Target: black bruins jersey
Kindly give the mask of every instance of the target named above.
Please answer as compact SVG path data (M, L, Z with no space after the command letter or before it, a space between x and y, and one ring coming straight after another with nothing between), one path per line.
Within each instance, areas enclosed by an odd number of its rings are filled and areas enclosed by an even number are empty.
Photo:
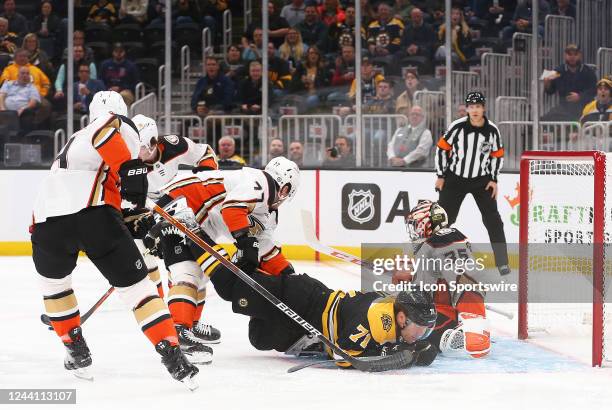
M378 292L363 293L355 291L344 292L335 290L329 297L322 315L322 332L329 339L352 356L371 356L380 355L383 345L390 343L394 344L398 343L398 330L396 324L393 303L394 299ZM333 353L328 348L328 354L333 358Z

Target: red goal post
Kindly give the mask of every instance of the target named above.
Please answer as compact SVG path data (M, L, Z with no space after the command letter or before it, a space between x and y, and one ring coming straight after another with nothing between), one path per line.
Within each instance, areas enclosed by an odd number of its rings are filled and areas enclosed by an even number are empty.
M543 191L549 190L553 197L556 193L547 186L555 183L541 183L547 178L551 180L555 177L579 175L583 171L582 180L592 183L592 198L584 197L577 199L591 204L592 208L592 248L592 291L592 331L591 350L593 366L601 366L604 356L605 331L609 333L612 329L606 329L604 321L604 305L605 247L606 179L607 172L606 165L606 153L598 151L525 151L521 157L520 174L520 192L521 204L519 238L519 295L518 318L518 338L523 339L529 338L529 317L528 304L529 300L530 246L542 238L534 239L531 231L535 231L535 218L530 218L532 211L532 194L539 188L533 179L539 178ZM579 197L579 193L572 190L572 186L566 186L562 195L567 195L570 200ZM571 173L573 168L577 170L576 174ZM612 346L607 346L609 350Z

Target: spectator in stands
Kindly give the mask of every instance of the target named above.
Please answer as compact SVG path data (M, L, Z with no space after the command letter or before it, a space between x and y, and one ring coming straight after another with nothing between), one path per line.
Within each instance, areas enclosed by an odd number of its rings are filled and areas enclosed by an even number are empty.
M362 113L367 114L393 114L395 111L395 101L393 98L393 91L391 82L387 80L383 79L376 84L376 95L365 102L362 108Z
M280 156L284 156L284 144L281 138L273 138L270 142L268 152L269 156L269 160Z
M301 168L304 164L304 151L302 143L299 141L293 141L289 144L288 153L288 159L294 162Z
M28 31L28 23L26 18L21 14L16 11L16 5L15 0L5 0L3 12L0 16L6 18L9 24L8 31L15 33L17 36L21 37L25 35Z
M597 80L594 71L589 67L582 63L582 54L578 46L574 44L570 44L565 48L564 57L564 64L562 64L554 70L554 74L544 79L544 88L546 93L551 94L558 93L560 100L560 104L549 111L543 118L549 121L573 121L578 120L583 107L594 97L596 90L596 86Z
M321 89L328 86L330 81L329 72L325 67L325 63L320 52L316 46L312 46L308 50L302 63L298 65L292 79L291 88L294 92L301 92L305 91L307 95L305 101L306 107L311 109L317 107L321 100Z
M113 47L112 58L102 62L100 69L100 78L105 84L109 90L117 92L121 94L127 106L131 106L135 99L134 95L135 87L140 78L137 66L130 60L126 59L126 52L124 46L120 43L115 43Z
M245 61L249 61L261 59L262 53L263 30L260 28L256 28L253 32L253 41L249 43L243 44L243 48L242 59ZM246 41L244 37L243 36L243 41Z
M586 122L612 121L612 78L602 78L597 84L597 93L595 99L584 107L580 121L583 125Z
M213 57L210 56L205 58L205 75L197 81L191 100L191 107L194 112L203 117L214 112L226 112L230 110L232 105L235 92L235 88L233 82L227 77L220 72L220 66L218 61Z
M121 0L119 11L119 20L123 23L130 23L143 24L147 22L148 16L148 10L149 0Z
M280 97L287 94L292 78L292 76L288 62L277 56L276 55L276 51L273 43L269 41L268 48L268 79L272 94L276 97Z
M9 30L9 24L7 19L3 17L0 17L0 53L6 53L12 55L17 48L18 36L14 33Z
M492 0L476 0L477 6L472 6L472 10L475 12L475 16L481 20L486 22L485 31L481 34L484 36L498 37L502 29L510 25L516 8L516 0L499 0L496 2Z
M85 45L85 33L81 30L75 30L73 34L73 47L78 46L82 46L85 53L84 58L88 61L93 62L95 61L93 49ZM66 61L68 56L68 50L69 49L65 48L62 53L62 61Z
M327 28L325 24L321 22L315 5L308 5L305 9L305 19L295 27L301 34L303 42L310 47L316 46L320 50L325 50L327 41Z
M355 20L355 6L350 4L346 6L345 13L345 20L339 23L330 25L328 29L328 52L336 52L346 45L355 46L355 41L354 41L356 21ZM362 46L365 47L364 35L364 31L362 28L361 33Z
M118 17L117 14L117 10L114 4L108 0L97 0L91 7L88 14L87 21L97 23L102 23L110 25L114 25L117 21Z
M397 97L395 105L396 113L408 115L413 104L414 100L414 94L418 91L426 89L419 81L418 73L412 70L405 70L404 76L404 80L405 90Z
M462 10L454 6L451 11L451 26L453 27L451 35L451 45L452 49L451 53L453 65L460 69L466 70L468 67L468 59L474 55L474 49L473 49L470 29L465 20ZM442 24L438 32L438 41L440 45L437 50L435 56L436 61L443 62L446 54L445 35L446 25Z
M291 27L295 27L299 24L304 21L305 17L305 7L304 0L292 0L291 3L283 7L281 11L280 16L284 18L288 22Z
M374 70L372 63L369 58L365 57L362 60L361 72L362 76L362 97L364 102L371 98L375 96L376 92L376 86L380 81L384 79L384 76ZM355 98L356 92L356 80L353 80L349 93L349 98Z
M82 64L87 64L89 68L89 77L94 80L97 79L97 70L95 64L86 58L84 48L82 45L75 45L73 48L74 70L74 74L78 73L78 67ZM67 76L66 67L67 67L65 59L58 71L54 85L55 89L54 99L61 99L61 105L65 96L65 84Z
M352 153L351 142L346 136L339 136L335 139L334 146L326 150L326 157L323 163L323 167L334 167L343 168L354 167L356 163L354 154Z
M393 55L399 51L404 28L403 22L393 16L393 10L391 6L384 2L380 2L377 8L378 18L369 24L367 31L367 37L368 49L370 56L376 58L377 61L384 62L389 70L392 70L393 60Z
M173 8L173 21L175 24L188 23L200 24L201 19L199 10L194 0L178 0L176 4L175 8Z
M34 65L44 72L48 77L52 77L54 74L53 66L51 62L49 57L45 51L39 48L39 43L37 35L34 33L30 33L25 36L21 47L29 52L29 60L30 64Z
M339 24L344 22L345 18L345 14L343 10L340 5L338 0L324 0L322 5L318 6L317 11L320 17L320 19L326 26L330 26Z
M18 70L18 75L16 80L4 81L0 90L0 111L16 111L20 119L20 130L23 135L33 128L35 111L41 100L39 92L30 81L30 69L26 66L20 66Z
M249 115L256 115L261 114L262 94L262 64L258 61L252 61L249 65L249 73L248 77L242 80L239 85L237 98L240 105L240 109L241 113Z
M60 17L53 12L52 1L46 0L41 2L40 10L40 14L33 19L30 25L30 31L35 33L40 37L44 38L55 37L60 27L61 21Z
M456 111L454 119L457 119L465 117L468 115L467 110L467 108L465 104L459 104L457 107L457 111Z
M224 64L223 71L227 77L231 79L235 83L236 87L242 79L243 79L248 75L246 63L242 60L240 49L238 45L233 44L228 47L226 58L226 63Z
M290 26L286 19L277 12L275 4L270 0L268 3L269 27L269 41L273 41L276 47L280 47L284 41L289 30ZM253 32L259 23L254 21L247 28L243 37L252 40Z
M28 67L32 82L37 89L41 97L46 97L50 88L50 82L48 77L38 68L29 62L29 51L22 49L18 49L14 55L14 62L6 67L3 71L0 77L0 82L9 80L10 81L17 81L19 74L19 69L22 67Z
M290 70L295 68L304 57L308 48L303 42L301 36L300 32L295 29L289 29L284 42L279 49L279 56L290 64Z
M431 131L427 129L426 118L422 109L420 106L415 105L410 109L409 120L408 124L397 129L388 144L387 151L387 156L389 161L389 165L395 167L421 167L425 165L427 161L431 156L431 149L433 145L433 141Z
M570 0L556 0L556 4L553 5L551 14L556 15L569 17L576 18L576 10L575 6L570 3Z
M432 52L436 39L435 33L431 25L424 22L424 14L422 10L416 7L413 7L410 13L411 20L404 30L401 42L401 51L397 54L401 57L410 56L421 56L426 57L430 61L432 56Z
M74 111L81 114L87 114L89 105L97 92L106 90L105 84L101 80L92 79L90 75L90 65L86 63L81 63L78 67L78 80L74 84L73 91Z
M517 32L532 34L532 4L533 0L524 0L522 3L518 4L515 10L513 18L510 25L504 28L501 32L502 39L508 44L511 44L513 34ZM538 31L540 36L543 36L544 30L544 20L546 15L550 14L550 8L549 3L545 0L539 0L539 12Z
M230 136L224 136L219 139L218 144L218 158L219 168L223 169L226 168L235 168L245 166L247 165L245 160L240 156L236 154L235 149L235 140Z
M360 0L361 7L362 25L367 28L371 22L375 20L376 15L376 11L373 6L374 2L371 2L367 0Z
M335 67L332 78L331 83L332 86L339 86L351 84L355 78L355 48L351 45L347 45L342 47L340 56L335 59Z

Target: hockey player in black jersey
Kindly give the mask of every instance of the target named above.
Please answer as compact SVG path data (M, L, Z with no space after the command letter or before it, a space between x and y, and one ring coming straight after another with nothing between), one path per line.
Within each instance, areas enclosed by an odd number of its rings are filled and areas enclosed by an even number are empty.
M458 264L442 264L424 264L412 272L396 272L393 277L394 284L405 281L416 283L445 284L445 290L439 290L434 293L434 300L438 314L436 326L428 340L443 352L450 353L464 352L475 358L487 356L490 348L490 335L486 318L484 299L484 292L473 291L451 292L450 282L469 284L478 284L482 269L474 269L470 272L455 268ZM471 247L466 236L457 229L448 226L448 218L444 209L436 202L421 199L406 218L406 226L414 248L414 259L429 260L466 260L472 257ZM454 266L454 269L444 269L448 266Z

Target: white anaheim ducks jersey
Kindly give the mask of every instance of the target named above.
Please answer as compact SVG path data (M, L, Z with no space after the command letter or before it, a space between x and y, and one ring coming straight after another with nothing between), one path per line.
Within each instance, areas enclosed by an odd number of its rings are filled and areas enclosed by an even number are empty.
M197 144L187 138L175 135L160 136L157 147L159 152L157 161L152 164L147 164L148 170L148 188L150 196L155 197L162 187L172 181L177 174L179 169L179 165L187 165L197 167L206 167L212 170L218 169L217 156L208 144Z
M49 175L45 178L35 203L33 215L35 223L43 222L49 217L73 214L85 208L108 204L120 210L121 202L118 171L122 163L138 157L140 146L140 139L136 128L129 118L109 113L98 118L81 130L73 134L61 151L52 166Z

